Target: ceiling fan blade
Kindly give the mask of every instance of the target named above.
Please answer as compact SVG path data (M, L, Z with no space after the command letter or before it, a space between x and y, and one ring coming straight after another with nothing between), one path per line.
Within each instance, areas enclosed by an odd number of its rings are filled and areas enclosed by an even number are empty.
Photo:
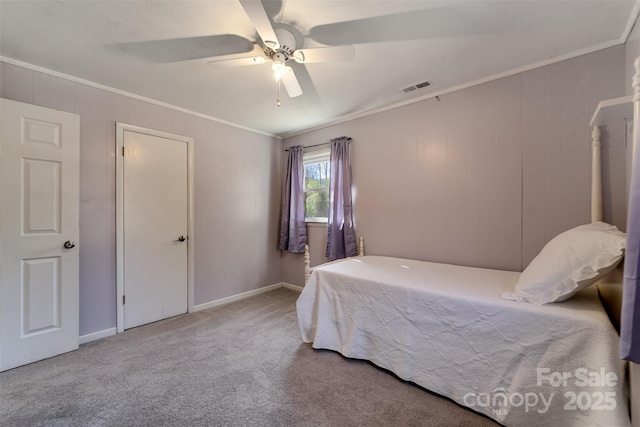
M449 6L435 6L424 9L320 25L310 29L308 36L315 41L327 45L359 44L406 40L419 40L448 37L456 37L485 34L505 31L505 24L495 21L499 19L506 21L501 15L489 16L479 6L484 2L449 2ZM432 2L424 2L426 6Z
M261 1L257 0L239 0L240 3L253 24L260 37L265 45L275 50L279 47L279 43L264 7Z
M252 51L246 54L238 55L229 55L208 61L207 64L217 69L223 69L260 64L265 63L267 60L261 48L256 45Z
M233 54L245 54L252 51L256 43L237 35L228 34L201 36L173 39L153 40L106 45L111 48L134 56L153 63L166 63L196 60L220 56L227 56Z
M281 76L281 80L290 98L293 98L302 95L302 90L294 72L290 67L286 67L290 70Z
M337 46L316 48L304 49L300 49L295 51L292 57L296 62L301 63L327 62L344 61L349 61L354 59L355 55L355 48L351 45L347 45L343 46Z
M209 61L208 60L207 64L214 68L219 69L225 69L245 66L262 64L266 61L264 57L243 57L245 58L225 59Z

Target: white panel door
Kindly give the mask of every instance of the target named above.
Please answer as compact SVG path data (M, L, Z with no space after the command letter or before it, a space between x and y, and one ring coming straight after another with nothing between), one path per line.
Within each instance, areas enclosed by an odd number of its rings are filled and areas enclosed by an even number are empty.
M79 336L79 256L77 247L79 234L79 119L77 115L8 100L0 98L0 372L9 369L69 351L77 349Z
M187 312L188 304L187 293L188 265L187 261L188 203L188 144L183 141L125 130L124 134L123 183L123 206L124 298L124 328L130 328Z

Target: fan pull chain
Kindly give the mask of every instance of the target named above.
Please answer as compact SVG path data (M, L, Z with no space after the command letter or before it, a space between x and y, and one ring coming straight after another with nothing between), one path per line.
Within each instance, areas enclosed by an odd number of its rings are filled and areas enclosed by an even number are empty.
M277 81L277 96L276 103L277 107L279 107L281 106L280 97L280 89L281 83L279 78Z

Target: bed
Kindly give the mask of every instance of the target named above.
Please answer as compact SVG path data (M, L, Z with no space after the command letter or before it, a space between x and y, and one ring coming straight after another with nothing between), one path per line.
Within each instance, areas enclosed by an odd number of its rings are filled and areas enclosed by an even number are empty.
M386 257L364 256L320 267L314 270L297 303L298 317L304 342L312 342L314 348L335 350L347 357L368 360L398 376L480 412L506 425L619 426L629 425L624 378L624 366L617 353L617 335L599 299L596 286L587 289L558 305L537 305L508 301L500 298L501 292L512 289L520 273L448 265ZM576 376L595 374L603 377L615 375L617 381L596 388L576 385ZM557 383L557 373L571 376L565 387ZM578 410L578 404L604 409L589 411ZM593 406L601 397L602 405Z
M619 360L618 337L615 325L619 301L603 303L598 286L587 286L575 290L566 301L550 304L536 304L516 301L522 273L460 266L380 256L366 256L360 239L359 256L309 269L309 254L305 254L305 286L297 302L298 319L303 340L317 349L335 350L347 357L367 360L405 380L410 381L485 415L507 426L630 426L626 362ZM592 222L601 224L602 208L600 166L600 130L593 127ZM615 263L600 271L601 282L617 282L612 286L620 288L620 267ZM639 134L634 125L634 139Z

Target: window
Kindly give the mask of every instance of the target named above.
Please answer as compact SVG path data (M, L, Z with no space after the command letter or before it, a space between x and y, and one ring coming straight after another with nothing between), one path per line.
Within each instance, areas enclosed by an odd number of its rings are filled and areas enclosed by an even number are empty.
M305 153L303 161L304 173L305 211L305 222L328 222L329 204L330 159L330 151L327 150Z

